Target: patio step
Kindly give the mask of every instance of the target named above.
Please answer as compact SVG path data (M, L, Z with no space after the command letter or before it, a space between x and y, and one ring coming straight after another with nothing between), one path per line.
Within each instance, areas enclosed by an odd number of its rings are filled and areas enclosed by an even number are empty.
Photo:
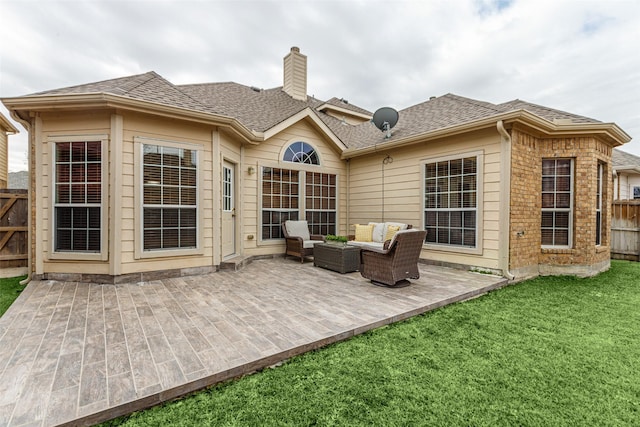
M219 269L229 271L229 270L234 271L238 271L242 269L252 261L252 258L249 256L243 256L239 255L228 259L223 260L220 264Z

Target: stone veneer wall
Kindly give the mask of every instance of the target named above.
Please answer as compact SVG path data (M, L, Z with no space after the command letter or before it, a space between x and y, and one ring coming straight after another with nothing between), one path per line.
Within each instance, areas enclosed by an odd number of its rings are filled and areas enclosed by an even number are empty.
M611 171L612 147L595 137L588 136L553 138L540 138L515 127L511 132L512 136L510 250L510 271L516 275L516 280L539 275L562 274L574 274L580 276L591 276L609 268L610 250L610 212L612 188ZM574 186L573 247L569 249L541 249L541 196L542 158L574 158ZM597 177L597 166L600 161L604 164L603 185L602 228L603 232L601 246L595 246L596 217L595 213Z

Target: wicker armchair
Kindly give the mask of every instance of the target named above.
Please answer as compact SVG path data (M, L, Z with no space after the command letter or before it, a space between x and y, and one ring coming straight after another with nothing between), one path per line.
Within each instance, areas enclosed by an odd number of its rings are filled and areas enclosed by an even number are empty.
M296 221L288 220L282 223L282 229L286 244L286 255L299 257L302 264L305 257L313 255L313 250L315 243L323 242L325 238L321 235L310 235L307 220Z
M427 232L416 229L410 229L397 232L386 249L373 249L363 248L361 252L361 260L360 271L362 276L371 280L372 284L394 287L398 287L407 286L410 282L406 279L419 279L419 273L417 264L421 250L425 240Z

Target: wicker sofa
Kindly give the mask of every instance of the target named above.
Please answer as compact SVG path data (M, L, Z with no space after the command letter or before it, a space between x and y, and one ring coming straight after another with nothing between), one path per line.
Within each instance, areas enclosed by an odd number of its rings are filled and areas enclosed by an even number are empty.
M383 249L386 241L387 245L395 232L403 230L412 229L412 225L398 222L384 222L378 223L374 222L370 222L365 225L355 224L355 234L350 236L348 243L348 245L357 246L364 249Z
M420 277L417 263L428 231L413 229L397 231L386 249L366 248L361 249L361 260L360 271L362 276L370 280L374 284L392 287L401 287L409 284L408 279L416 279Z

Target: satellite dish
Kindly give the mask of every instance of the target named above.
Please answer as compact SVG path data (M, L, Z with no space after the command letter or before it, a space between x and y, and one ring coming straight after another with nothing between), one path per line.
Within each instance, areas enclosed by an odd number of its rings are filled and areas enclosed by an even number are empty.
M375 112L373 116L372 121L381 131L386 132L385 138L391 138L391 129L397 124L399 117L398 112L394 109L390 107L382 107Z

